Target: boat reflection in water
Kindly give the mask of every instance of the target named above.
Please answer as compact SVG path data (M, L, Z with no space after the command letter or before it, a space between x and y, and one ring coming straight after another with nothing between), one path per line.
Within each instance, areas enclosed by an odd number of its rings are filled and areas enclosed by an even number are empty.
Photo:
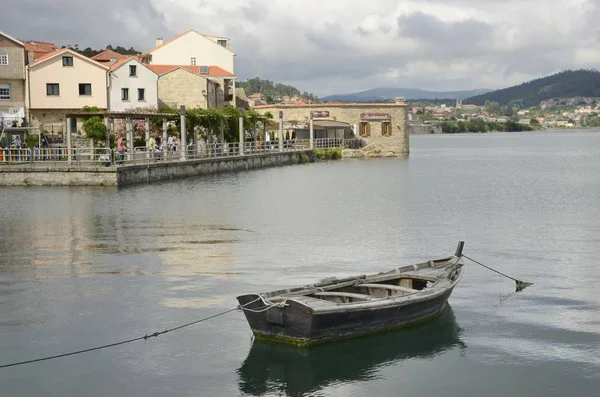
M240 392L251 395L262 395L268 392L273 393L281 392L290 395L300 395L316 391L333 383L344 382L362 381L376 378L378 370L383 367L402 360L433 357L455 347L466 348L460 337L461 330L456 322L452 309L449 305L439 317L421 325L405 329L354 339L315 346L305 349L295 348L290 346L255 340L247 358L238 370Z

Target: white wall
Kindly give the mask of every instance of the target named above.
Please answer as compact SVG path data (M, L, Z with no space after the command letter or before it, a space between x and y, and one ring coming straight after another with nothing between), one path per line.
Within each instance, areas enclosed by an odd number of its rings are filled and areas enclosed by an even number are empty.
M110 72L109 105L109 110L114 111L122 111L142 107L158 107L158 101L157 84L158 76L133 58L116 69ZM122 88L129 88L129 100L123 102L121 92ZM129 76L129 65L137 65L137 77ZM145 89L145 101L138 101L138 91L139 87Z
M196 57L196 66L218 66L234 74L234 53L231 51L217 44L210 39L196 32L192 31L166 44L152 52L152 64L175 65L191 65L191 57Z

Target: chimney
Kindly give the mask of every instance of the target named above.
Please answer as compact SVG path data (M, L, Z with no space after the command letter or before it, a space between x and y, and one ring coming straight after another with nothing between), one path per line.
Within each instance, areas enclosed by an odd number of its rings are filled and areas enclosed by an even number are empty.
M162 45L163 45L163 38L161 37L157 38L156 39L156 47L158 47Z
M30 65L34 62L34 55L32 51L28 51L27 54L27 64Z

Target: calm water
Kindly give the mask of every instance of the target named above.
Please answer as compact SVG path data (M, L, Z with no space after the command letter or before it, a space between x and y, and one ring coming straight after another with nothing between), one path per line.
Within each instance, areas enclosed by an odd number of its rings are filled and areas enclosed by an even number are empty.
M513 283L470 263L450 301L452 310L436 321L418 328L320 347L307 351L254 343L243 315L237 312L151 340L72 357L0 370L0 396L112 396L361 395L460 396L598 396L600 379L600 132L550 132L546 133L424 136L411 136L411 155L407 158L310 164L121 189L103 188L0 188L0 364L128 339L197 319L235 307L235 294L262 291L313 282L324 277L362 274L451 254L460 238L466 241L465 254L536 285L512 295Z

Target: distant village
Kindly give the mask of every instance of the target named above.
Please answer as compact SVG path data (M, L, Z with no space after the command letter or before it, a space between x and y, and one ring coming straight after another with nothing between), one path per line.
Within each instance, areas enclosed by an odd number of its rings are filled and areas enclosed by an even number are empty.
M541 102L539 106L525 109L503 107L496 103L487 103L483 107L471 104L464 104L458 99L453 107L445 104L435 105L410 106L408 115L411 125L428 125L432 127L439 126L444 122L467 122L474 119L479 119L487 123L506 123L511 122L526 126L531 126L535 128L571 128L594 127L600 126L600 98L590 98L579 97L575 98L558 98Z

